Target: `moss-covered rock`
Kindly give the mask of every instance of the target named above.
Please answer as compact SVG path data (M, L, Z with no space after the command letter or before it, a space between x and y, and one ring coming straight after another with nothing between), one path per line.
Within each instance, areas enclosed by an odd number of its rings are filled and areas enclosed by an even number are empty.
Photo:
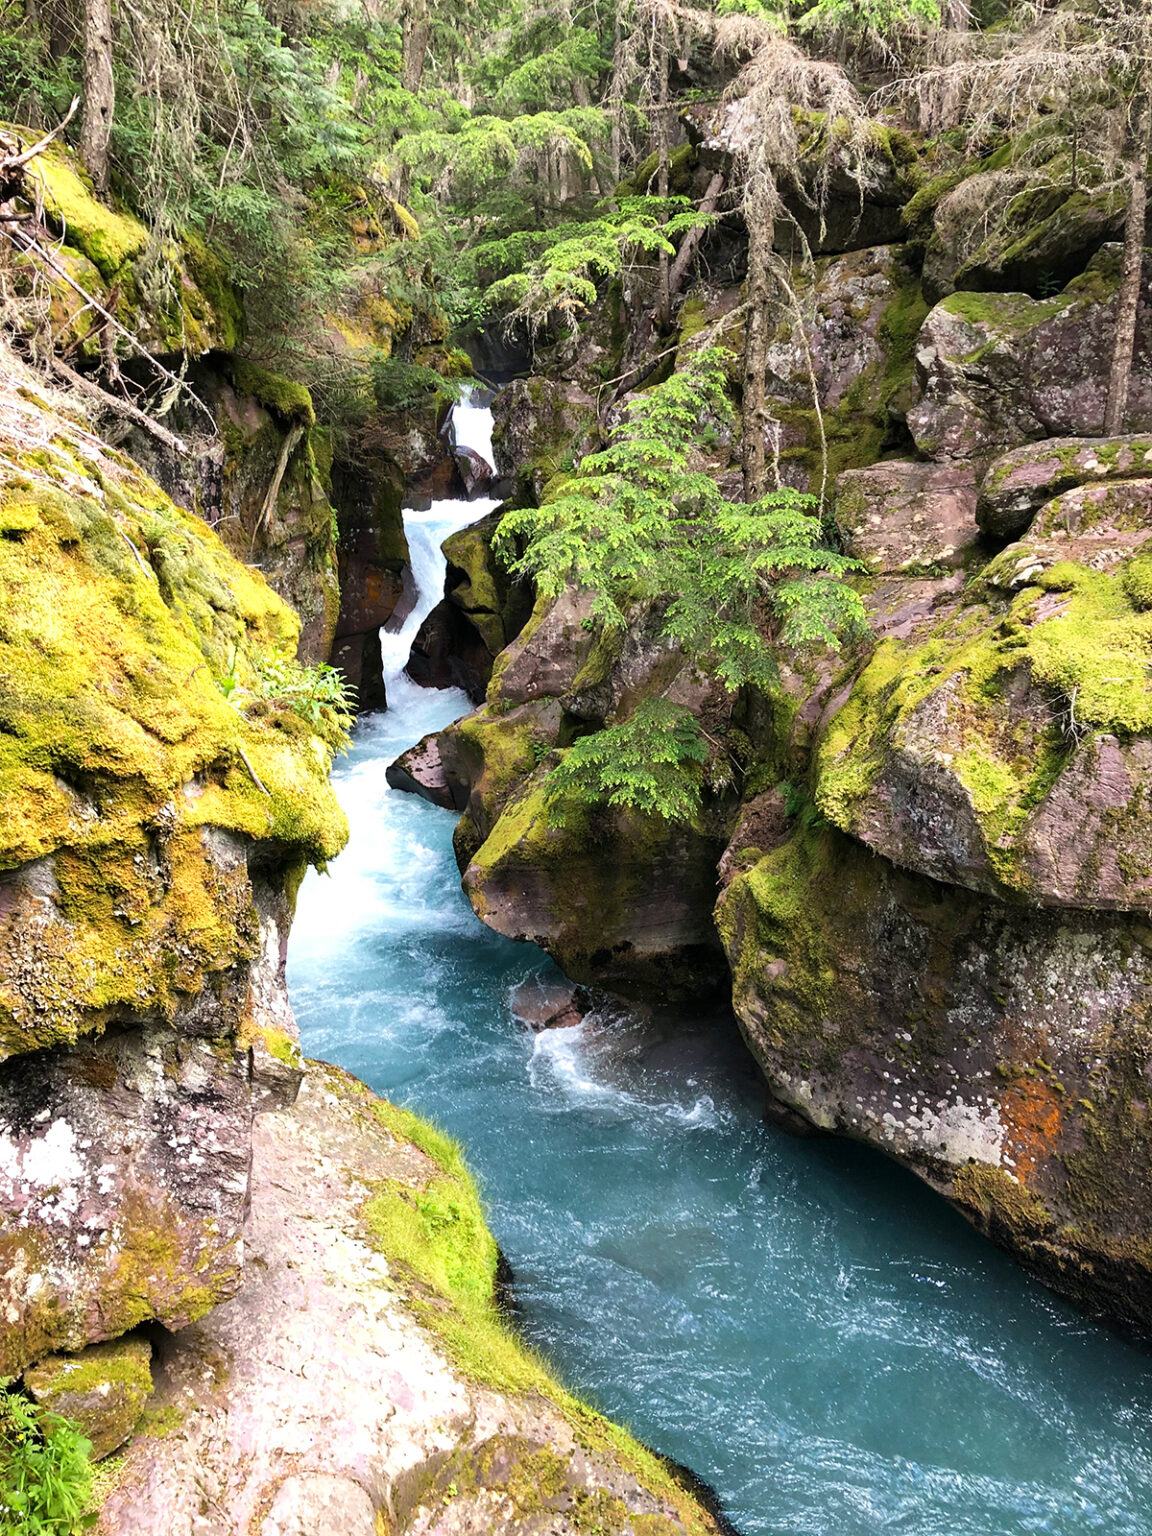
M1075 438L1051 439L1017 448L993 461L981 483L975 517L982 531L993 541L1018 539L1028 530L1036 513L1048 502L1074 488L1147 477L1152 470L1152 434L1118 438Z
M1146 923L1117 915L1029 910L908 874L833 830L800 823L790 839L736 875L720 902L717 919L733 973L734 1002L748 1042L780 1101L818 1127L874 1143L916 1171L1038 1276L1089 1311L1152 1329L1152 1254L1146 1214L1152 1162L1144 1088L1152 991L1152 933Z
M1019 293L957 293L936 306L926 319L915 349L923 396L906 418L919 451L933 459L988 458L1021 444L1048 437L1098 436L1102 433L1112 350L1119 268L1115 247L1108 247L1056 297L1038 300ZM1152 427L1152 332L1149 328L1149 294L1144 293L1125 430L1135 433Z
M0 1334L0 1375L58 1348L75 1350L157 1316L179 1327L237 1286L251 1114L292 1092L300 1074L254 1044L295 1034L283 981L283 950L296 887L307 862L323 863L342 848L347 825L327 783L331 752L310 721L269 695L268 675L295 655L299 623L258 574L234 560L203 522L176 507L132 462L97 440L6 353L0 359L0 792L0 1059L15 1058L0 1069L0 1189L6 1282Z
M494 416L493 445L498 475L518 481L521 494L538 502L548 482L565 467L566 458L596 421L596 401L578 385L542 376L514 381L497 394L492 407Z
M64 247L59 265L149 348L164 352L184 352L196 357L210 348L235 349L242 337L245 323L241 304L222 264L200 237L190 232L179 242L160 247L137 219L96 197L79 158L58 141L33 160L28 172L29 194L40 197L47 226ZM66 340L78 345L83 356L98 356L97 336L101 323L60 274L42 266L38 279L51 292L57 345ZM28 130L14 130L27 143L41 136ZM109 343L118 351L122 345L114 336Z
M309 664L327 662L337 630L340 607L337 521L330 494L332 449L329 433L316 426L312 399L305 386L232 355L214 354L189 370L193 388L215 421L215 432L197 403L187 398L178 402L169 419L195 449L189 459L175 454L138 429L126 439L132 452L177 503L209 523L236 559L256 568L300 618L299 659Z
M129 1337L90 1346L76 1355L48 1355L25 1373L24 1386L37 1403L50 1412L75 1422L92 1445L92 1460L101 1460L119 1448L130 1437L153 1390L151 1367L152 1347L145 1338Z
M829 727L820 749L816 799L824 815L889 859L938 879L1040 903L1087 908L1147 908L1152 901L1152 876L1145 858L1152 828L1146 809L1148 767L1152 760L1152 688L1147 677L1152 646L1138 551L1152 535L1152 493L1143 499L1135 527L1118 527L1092 502L1095 521L1080 537L1064 526L1060 536L1008 547L971 588L968 602L912 643L882 643ZM1134 492L1146 482L1132 481L1110 489Z

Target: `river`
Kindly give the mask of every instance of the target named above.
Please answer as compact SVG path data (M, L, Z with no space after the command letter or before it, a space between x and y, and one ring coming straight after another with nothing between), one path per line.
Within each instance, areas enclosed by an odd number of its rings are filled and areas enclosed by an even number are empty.
M556 973L540 951L504 940L477 922L459 888L449 813L387 787L384 769L405 747L469 709L464 694L418 689L401 672L417 627L443 589L442 538L490 510L494 502L443 502L405 516L419 601L399 633L383 635L389 711L362 721L334 782L351 821L352 843L326 876L308 875L291 941L288 979L307 1054L341 1063L381 1093L434 1119L462 1140L488 1201L491 1224L513 1267L522 1328L572 1386L711 1483L744 1536L1082 1536L1147 1536L1152 1529L1152 1358L1084 1320L1020 1272L912 1178L875 1153L837 1141L796 1141L763 1122L760 1083L730 1018L679 1012L589 1018L580 1028L534 1035L514 1020L508 995L524 979ZM490 457L488 412L457 408L457 439Z

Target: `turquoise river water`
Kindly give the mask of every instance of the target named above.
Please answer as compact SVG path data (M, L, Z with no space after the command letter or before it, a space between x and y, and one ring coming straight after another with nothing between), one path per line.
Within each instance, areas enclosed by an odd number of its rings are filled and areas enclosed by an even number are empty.
M763 1092L731 1019L680 1012L588 1018L579 1028L534 1035L513 1018L508 995L525 978L555 974L540 951L504 940L477 922L461 892L451 848L453 815L386 787L384 769L400 751L468 709L463 694L420 690L401 674L417 624L441 591L440 540L492 505L443 502L407 517L419 601L400 633L384 636L389 711L364 721L334 780L352 825L352 843L326 877L307 878L292 938L288 979L307 1054L338 1062L382 1093L432 1118L463 1140L488 1202L491 1224L513 1267L522 1328L570 1384L712 1484L743 1536L1075 1536L1152 1534L1152 1357L1078 1317L976 1236L941 1202L882 1157L837 1141L796 1141L763 1122ZM485 412L458 411L458 436L485 452Z

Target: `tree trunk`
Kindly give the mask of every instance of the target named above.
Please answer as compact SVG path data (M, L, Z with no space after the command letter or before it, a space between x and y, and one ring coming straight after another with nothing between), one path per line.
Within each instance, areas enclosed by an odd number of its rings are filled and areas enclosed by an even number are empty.
M666 223L668 219L667 201L669 194L669 180L670 139L668 117L669 69L668 23L663 17L658 21L657 48L658 95L657 119L658 195L662 202L661 223ZM658 322L661 330L668 328L671 317L670 258L665 250L659 255L659 271L657 309Z
M1149 147L1150 112L1148 98L1144 96L1138 105L1134 132L1130 150L1129 189L1121 282L1117 302L1114 342L1104 426L1104 435L1113 436L1122 433L1127 407L1133 361L1142 274L1147 188L1146 178Z
M704 226L696 226L685 233L669 274L669 296L674 298L680 291L697 248L704 232ZM715 172L700 204L700 213L710 215L714 212L725 183L724 173Z
M751 505L764 493L766 464L765 445L767 417L765 388L768 336L768 309L771 292L770 257L773 239L772 223L758 217L754 208L746 209L749 237L749 265L746 288L745 348L742 417L742 460L744 501Z
M424 70L430 34L426 0L413 0L404 11L401 41L401 85L407 91L414 94L420 89ZM397 201L406 207L411 194L411 171L407 165L402 165L399 170L396 186Z
M107 192L109 173L109 147L115 107L115 90L112 66L112 33L111 0L85 0L84 10L83 65L84 96L79 144L79 152L98 192Z

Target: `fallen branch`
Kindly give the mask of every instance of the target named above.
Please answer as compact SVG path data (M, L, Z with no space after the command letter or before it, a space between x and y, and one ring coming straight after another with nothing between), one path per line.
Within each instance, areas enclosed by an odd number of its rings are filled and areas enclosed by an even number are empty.
M265 795L271 798L271 793L262 782L243 748L237 745L237 751L243 763L257 788Z
M254 547L256 539L266 521L271 518L287 467L292 454L304 435L304 427L297 422L290 430L284 440L274 475L267 491L253 530L250 548Z
M145 430L171 451L182 457L188 456L190 451L186 443L129 401L111 394L71 368L57 357L52 356L48 359L51 369L78 391L95 399L107 410L131 421Z
M59 124L32 147L15 156L8 156L0 161L0 175L22 168L51 145L72 119L79 106L81 98L77 95L72 101L68 112Z

